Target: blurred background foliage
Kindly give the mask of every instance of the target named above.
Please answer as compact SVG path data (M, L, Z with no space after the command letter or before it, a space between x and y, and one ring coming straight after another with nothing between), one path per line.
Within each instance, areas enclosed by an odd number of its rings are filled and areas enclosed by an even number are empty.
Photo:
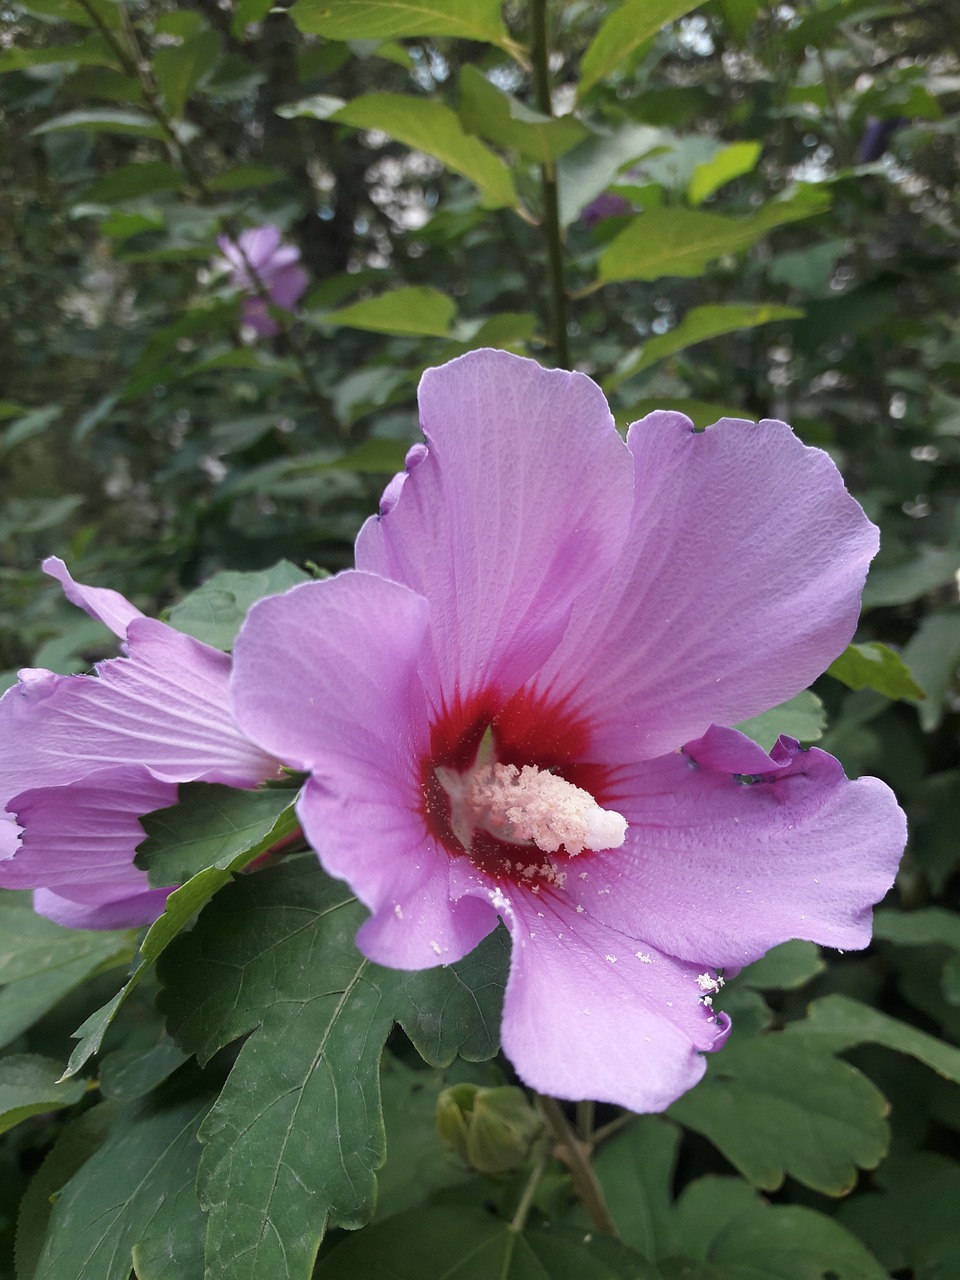
M335 572L351 562L353 536L416 435L415 392L421 370L474 347L495 345L591 373L606 390L621 427L657 406L683 409L701 426L725 415L782 418L832 455L882 534L857 641L894 649L864 649L798 705L803 737L893 784L910 815L911 840L895 895L878 917L878 940L871 954L818 961L807 948L785 953L785 969L730 990L744 1032L809 1022L811 1000L850 997L926 1037L904 1050L892 1032L836 1035L834 1043L894 1103L886 1134L828 1174L760 1167L709 1119L724 1107L703 1087L676 1105L674 1122L646 1119L628 1132L648 1153L654 1226L620 1228L653 1267L700 1227L703 1258L648 1275L742 1277L717 1244L729 1205L753 1223L764 1195L801 1216L780 1219L784 1239L823 1239L808 1264L775 1275L836 1275L960 1276L956 1214L958 1105L936 1052L960 1033L960 928L955 917L960 819L960 379L960 221L957 194L960 4L814 0L793 3L561 0L549 5L549 96L536 76L535 4L475 2L412 6L299 0L288 10L264 0L0 0L0 688L25 664L79 672L112 649L103 629L66 605L36 567L44 554L61 554L79 579L123 590L147 610L164 610L218 570L261 571L281 558ZM270 224L298 249L310 283L294 312L272 309L279 333L261 337L243 323L244 291L219 261L218 239ZM47 1114L12 1133L0 1173L0 1272L12 1274L13 1206L61 1124ZM117 985L77 990L8 1040L14 1051L65 1057L65 1035ZM600 1167L613 1189L638 1174L623 1143ZM840 1222L876 1254L878 1273L829 1233ZM112 937L83 972L128 962L130 949ZM395 1073L389 1096L409 1127L413 1096ZM846 1112L840 1079L836 1113L812 1147L830 1147ZM201 1274L161 1269L144 1254L138 1275ZM322 1274L366 1275L358 1257ZM775 528L771 539L804 539L804 529ZM32 1275L28 1244L17 1275Z

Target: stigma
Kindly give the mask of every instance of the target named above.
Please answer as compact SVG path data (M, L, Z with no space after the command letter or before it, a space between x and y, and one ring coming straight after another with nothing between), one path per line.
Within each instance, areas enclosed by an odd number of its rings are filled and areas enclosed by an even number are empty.
M481 759L486 753L482 749L473 767L463 774L454 769L438 767L435 774L449 796L451 825L455 837L469 853L472 848L474 835L478 828L499 839L520 845L534 846L546 853L555 853L562 847L572 857L586 850L597 851L619 848L624 843L628 822L617 812L602 808L590 793L552 772L530 765L518 766Z

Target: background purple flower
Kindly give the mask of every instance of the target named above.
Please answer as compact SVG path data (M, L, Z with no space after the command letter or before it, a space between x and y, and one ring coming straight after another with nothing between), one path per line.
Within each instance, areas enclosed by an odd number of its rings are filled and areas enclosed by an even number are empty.
M279 228L272 224L243 231L235 243L226 237L218 237L218 245L231 272L231 283L236 288L247 292L242 305L243 323L250 326L261 337L272 336L279 332L279 325L269 313L263 299L255 293L254 276L258 278L274 306L291 312L308 285L308 276L299 264L300 250L294 245L283 243Z
M0 702L0 887L33 889L36 911L73 927L112 928L148 924L162 912L169 889L149 889L146 874L133 865L133 855L144 834L138 819L145 813L176 803L179 782L201 780L248 788L277 773L279 763L251 743L240 731L231 712L228 685L230 657L143 615L117 592L76 584L61 560L45 560L44 570L60 581L69 599L123 638L125 656L99 663L96 676L61 676L45 670L26 670Z
M905 838L903 818L889 789L874 778L849 783L834 758L783 738L770 755L730 726L804 689L848 643L856 625L860 592L878 537L825 453L804 447L784 423L725 420L700 433L680 413L652 413L620 440L600 390L586 376L550 370L501 352L480 350L425 373L419 393L426 444L357 541L357 569L256 604L236 643L234 691L238 722L263 747L311 775L297 807L303 829L329 873L347 880L371 912L356 941L370 959L399 968L420 968L458 960L503 919L514 939L502 1030L504 1048L527 1084L560 1097L605 1099L641 1110L660 1110L702 1077L704 1052L721 1046L730 1024L711 1008L721 966L741 966L795 936L849 949L867 945L871 906L890 888ZM605 833L603 847L577 850L582 821Z

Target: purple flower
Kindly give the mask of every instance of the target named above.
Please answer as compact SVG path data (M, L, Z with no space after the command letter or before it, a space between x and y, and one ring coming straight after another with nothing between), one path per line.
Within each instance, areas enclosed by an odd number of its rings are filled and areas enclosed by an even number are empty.
M140 613L117 592L76 584L60 559L49 558L42 568L60 581L68 598L123 638L125 656L99 663L96 676L63 676L42 670L22 670L19 683L0 698L0 888L33 889L37 912L71 927L102 928L130 927L152 922L163 910L169 889L149 889L146 874L133 865L134 851L143 838L140 816L176 802L179 781L201 780L248 788L277 773L279 765L243 735L231 713L228 684L232 661L224 654Z
M218 242L225 264L231 271L231 282L234 287L252 295L245 298L242 305L242 321L262 337L272 336L279 332L279 326L269 313L262 297L257 295L253 278L258 278L274 306L291 312L308 285L308 275L298 264L301 253L296 246L282 243L280 230L274 224L242 231L236 243L225 237L219 237Z
M585 206L581 213L581 222L590 229L609 217L627 214L633 211L633 206L624 196L611 192L603 192Z
M730 725L774 706L808 685L849 642L877 535L825 453L805 447L784 423L725 420L700 433L678 412L651 413L621 441L599 388L583 374L547 370L503 352L478 350L424 375L419 392L425 439L386 510L366 523L357 542L356 569L254 605L236 645L233 690L238 723L265 749L311 775L298 804L301 825L329 873L348 881L370 912L357 944L375 962L409 970L457 961L503 919L514 939L502 1026L503 1047L528 1085L563 1098L601 1098L643 1111L662 1109L702 1077L705 1051L720 1047L730 1024L711 1007L724 966L740 967L790 937L851 949L868 944L873 905L892 883L906 834L891 791L875 778L848 782L833 757L782 737L770 755Z

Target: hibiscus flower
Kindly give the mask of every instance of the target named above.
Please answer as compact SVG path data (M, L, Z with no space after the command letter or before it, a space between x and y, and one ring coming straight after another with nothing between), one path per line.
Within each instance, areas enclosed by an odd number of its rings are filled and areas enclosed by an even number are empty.
M346 880L371 913L356 936L360 950L379 964L411 970L459 960L502 920L513 938L502 1025L503 1047L526 1084L557 1097L608 1100L641 1111L662 1109L699 1079L730 1026L712 1005L723 967L741 967L788 938L858 949L870 940L871 906L889 889L904 842L904 822L891 791L877 779L846 780L836 759L783 737L769 755L731 725L778 704L807 686L850 641L877 535L825 453L805 447L784 423L724 420L701 432L679 413L658 412L633 425L624 444L593 381L495 351L478 351L426 372L420 385L421 444L358 537L355 569L255 604L236 644L233 689L237 722L265 750L310 775L297 806L302 827L328 873Z
M43 570L60 581L69 600L106 625L124 641L125 656L99 663L96 676L64 676L37 669L21 671L19 683L0 698L0 888L33 889L37 912L70 927L111 928L145 925L161 914L170 889L149 889L146 874L132 864L136 846L145 838L139 820L145 813L177 803L178 782L200 780L247 788L278 774L279 764L245 737L231 715L228 688L230 657L143 614L115 591L76 584L60 559L45 560Z
M308 285L308 276L299 264L300 252L296 246L283 243L279 228L272 224L243 231L235 242L226 237L218 237L218 245L223 255L220 265L230 270L232 286L249 294L242 303L242 321L261 337L277 335L280 326L270 314L264 300L257 292L253 277L257 278L267 294L272 305L288 312L292 311Z

